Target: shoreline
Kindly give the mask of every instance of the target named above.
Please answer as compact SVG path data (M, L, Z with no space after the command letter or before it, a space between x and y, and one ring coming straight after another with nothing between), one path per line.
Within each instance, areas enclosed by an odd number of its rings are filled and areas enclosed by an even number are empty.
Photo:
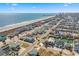
M33 23L44 20L55 16L47 16L49 17L44 17L39 19L27 21L24 21L20 23L16 23L14 24L8 25L1 27L0 28L0 33L6 32L10 30L10 31L21 27L27 25L31 24L32 23Z

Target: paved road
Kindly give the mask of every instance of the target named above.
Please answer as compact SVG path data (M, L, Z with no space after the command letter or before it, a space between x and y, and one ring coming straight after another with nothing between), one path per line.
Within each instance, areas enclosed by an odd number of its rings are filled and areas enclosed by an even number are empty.
M56 25L51 28L54 29L63 21L65 20L63 19L59 21Z
M24 49L26 50L20 55L27 55L27 53L31 51L38 42L36 39L35 43L28 48ZM55 28L63 21L63 19L59 21L59 22L50 29L43 35L42 34L43 37L42 38L47 36L51 31L52 28L56 29ZM35 29L31 31L31 32L35 31L36 27ZM39 28L41 28L40 26Z
M51 30L56 28L64 19L61 20L55 25L51 28L43 35L42 36L41 38L43 38L47 36L48 36L48 35L51 31Z
M37 39L33 44L34 45L29 46L31 47L26 48L24 52L23 51L21 55L20 53L20 56L24 56L28 54L27 53L31 51L37 43Z

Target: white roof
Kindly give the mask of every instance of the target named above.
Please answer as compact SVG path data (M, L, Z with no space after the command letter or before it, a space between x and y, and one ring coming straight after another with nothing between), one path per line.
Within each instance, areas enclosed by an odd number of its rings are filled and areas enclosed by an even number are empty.
M53 42L53 39L55 38L50 38L47 40Z

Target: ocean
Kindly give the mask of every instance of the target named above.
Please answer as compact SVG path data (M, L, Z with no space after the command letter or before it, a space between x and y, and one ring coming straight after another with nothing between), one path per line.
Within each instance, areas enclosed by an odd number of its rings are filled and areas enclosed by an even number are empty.
M1 27L12 24L23 22L25 21L38 19L49 16L56 15L53 13L1 13L0 16L0 27Z

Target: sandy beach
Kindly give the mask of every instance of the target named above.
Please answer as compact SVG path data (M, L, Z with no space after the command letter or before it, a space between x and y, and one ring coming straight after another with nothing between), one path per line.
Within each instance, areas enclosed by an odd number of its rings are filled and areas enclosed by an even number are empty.
M46 17L39 19L29 21L25 21L20 23L13 24L4 26L5 27L0 27L0 33L2 33L7 34L12 32L17 29L23 27L21 26L29 25L29 24L37 22L43 20L53 17L55 16L48 16L50 17Z

